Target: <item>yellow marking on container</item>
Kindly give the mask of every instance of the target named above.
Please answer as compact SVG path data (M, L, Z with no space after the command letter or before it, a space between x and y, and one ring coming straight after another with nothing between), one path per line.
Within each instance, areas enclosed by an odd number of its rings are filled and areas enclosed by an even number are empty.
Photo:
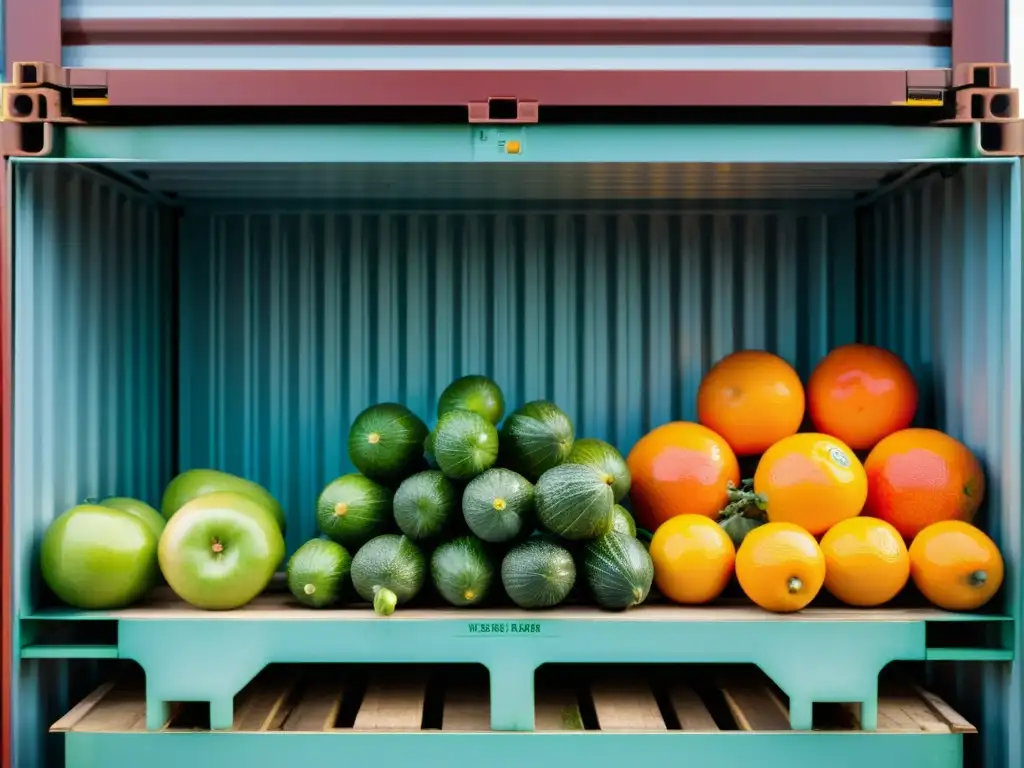
M509 154L519 154L521 151L521 143L518 141L508 141L506 144L506 152Z
M927 99L921 98L919 99L911 98L901 102L893 102L893 105L898 106L923 107L940 107L944 105L943 99Z
M97 106L109 106L109 97L72 97L72 106L92 107Z

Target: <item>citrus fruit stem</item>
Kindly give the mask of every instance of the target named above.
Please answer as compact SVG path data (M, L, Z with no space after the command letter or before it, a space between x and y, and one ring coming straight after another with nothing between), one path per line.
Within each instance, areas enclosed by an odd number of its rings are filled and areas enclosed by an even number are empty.
M977 570L970 575L970 582L972 586L983 586L987 581L987 573L982 570Z
M397 604L397 595L392 591L386 588L379 586L374 586L373 589L374 594L373 605L375 613L382 616L388 616L393 614Z
M727 497L730 503L719 513L719 519L723 520L738 515L742 515L752 519L763 520L765 507L768 500L762 495L757 494L750 490L737 488L730 482L727 487Z
M791 577L788 582L787 586L788 590L791 594L795 594L799 592L803 589L803 584L802 580L796 577Z

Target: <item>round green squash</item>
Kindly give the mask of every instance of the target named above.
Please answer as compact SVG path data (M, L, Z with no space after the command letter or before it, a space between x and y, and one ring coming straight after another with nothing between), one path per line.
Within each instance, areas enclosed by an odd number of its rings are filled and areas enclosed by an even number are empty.
M359 549L352 561L351 577L354 588L361 598L372 603L375 612L379 615L391 615L397 606L404 604L416 597L422 588L426 570L426 562L422 551L407 537L394 534L385 534L372 539Z
M433 449L434 459L445 476L455 480L468 481L492 467L498 458L499 446L499 435L493 424L477 413L463 410L452 410L441 416L433 432Z
M358 474L348 474L334 480L323 489L317 500L317 518L320 530L337 543L354 550L376 536L386 531L392 519L392 492L373 480Z
M505 400L501 389L492 379L481 375L468 375L453 381L442 393L439 399L437 411L438 418L453 410L465 410L477 413L495 425L501 421L505 412Z
M462 509L466 524L474 535L487 542L498 543L511 541L530 529L534 519L534 487L529 481L514 471L502 468L492 468L471 481L465 488L462 498Z
M528 540L512 548L504 557L501 568L502 583L508 597L519 607L525 609L541 609L554 607L566 599L575 584L576 568L571 553L565 548L542 536Z
M599 606L609 610L622 610L642 603L649 594L654 579L654 568L652 559L644 545L633 536L613 531L586 542L583 558L583 571L590 591Z
M502 428L501 435L502 462L505 466L514 469L532 482L536 482L544 472L565 462L572 450L574 441L574 428L568 416L554 404L546 401L533 401L524 405L507 418Z
M634 518L622 505L615 504L612 513L612 530L629 535L636 538L637 532Z
M350 459L359 472L382 485L394 488L404 479L424 467L424 442L428 434L427 425L405 406L395 403L384 403L371 406L357 415L351 427L348 440L348 452Z
M300 603L313 608L325 608L341 599L346 581L350 573L352 558L347 550L337 542L321 539L313 539L300 546L288 561L286 572L287 585L292 594Z
M612 530L614 500L612 490L600 473L588 466L575 464L564 464L543 473L535 488L535 501L538 519L545 529L565 539L574 540L591 539Z
M393 504L394 518L400 530L413 541L425 541L441 536L457 508L457 491L455 485L440 470L428 470L413 475L402 482L395 493Z
M611 444L596 438L584 438L575 441L566 463L582 464L591 467L600 473L607 484L612 487L614 499L617 503L628 494L631 486L631 474L621 453Z
M456 607L467 607L479 604L486 598L490 590L494 575L494 567L487 551L480 540L466 536L439 545L432 554L430 565L431 576L436 590L446 602Z

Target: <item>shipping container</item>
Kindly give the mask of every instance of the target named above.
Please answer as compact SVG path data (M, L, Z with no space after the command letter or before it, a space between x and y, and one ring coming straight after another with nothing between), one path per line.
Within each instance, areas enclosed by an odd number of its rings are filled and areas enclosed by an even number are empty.
M15 767L279 765L313 760L424 766L571 762L600 766L653 758L712 765L1008 767L1024 761L1020 651L1022 506L1022 296L1020 159L982 156L978 127L796 126L294 126L62 127L49 157L11 158L6 165L2 283L5 742ZM411 607L379 620L367 608L314 613L269 594L241 612L201 612L168 597L118 613L60 608L39 577L39 542L50 521L83 499L128 494L158 505L167 481L183 468L217 467L265 484L286 509L288 552L316 534L315 500L325 483L351 469L345 439L354 415L373 402L398 401L432 424L438 393L457 375L483 372L499 381L511 406L546 397L566 408L579 434L603 438L626 452L653 426L695 416L696 389L710 365L731 351L748 348L776 351L805 377L830 349L853 340L885 346L905 359L921 384L917 423L945 430L977 453L989 481L981 522L1005 555L1007 579L995 601L977 614L949 613L916 605L872 609L814 608L788 617L745 606L690 608L660 604L618 614L573 607L538 613L489 609L469 614ZM562 729L565 703L533 674L564 663L589 692L586 734L508 732ZM362 700L345 707L342 681L318 699L308 685L294 696L294 673L328 686L338 668L307 665L366 664ZM703 664L742 665L700 695L666 682ZM853 732L808 733L827 702L857 705ZM459 681L467 690L428 707L431 687L408 690L418 674ZM914 681L914 693L877 692L882 669ZM398 682L372 664L425 664ZM661 692L634 689L651 672Z
M68 68L66 81L88 93L82 97L124 107L358 106L486 108L490 99L503 100L493 111L496 118L531 120L539 107L854 107L933 106L950 97L951 86L1008 87L1009 83L962 81L956 73L970 64L1006 62L1007 0L788 0L734 0L726 4L648 0L639 3L524 0L498 5L458 0L440 4L414 0L340 3L323 0L200 3L177 0L143 3L112 0L6 0L7 72L13 62L33 62Z

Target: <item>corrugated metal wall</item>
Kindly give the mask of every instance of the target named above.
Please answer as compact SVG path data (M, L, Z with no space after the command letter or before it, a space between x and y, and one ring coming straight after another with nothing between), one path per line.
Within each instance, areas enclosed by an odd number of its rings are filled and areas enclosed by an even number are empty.
M646 213L474 214L375 213L186 214L182 237L181 426L181 467L216 466L265 482L288 509L291 549L314 533L313 501L325 482L351 469L345 448L348 428L356 412L377 401L401 400L430 422L438 394L453 377L476 371L495 376L512 406L537 398L553 398L573 417L579 434L607 438L626 451L651 426L676 418L694 418L696 388L710 363L737 347L764 347L778 351L804 371L832 345L852 340L856 329L853 211L846 215Z
M152 204L97 176L67 165L14 165L14 384L13 487L15 611L28 614L43 595L35 550L50 520L88 497L131 494L156 504L171 470L173 441L172 309L174 254L173 219ZM69 691L88 683L89 663L24 661L16 669L15 731L27 735L46 733L53 715L66 710ZM54 764L34 751L42 745L34 737L16 740L16 766ZM45 743L59 750L60 740Z
M983 461L989 481L983 524L1000 544L1011 565L1006 582L1006 612L1021 617L1022 463L1021 305L1022 293L1019 166L977 165L960 167L949 179L934 175L864 211L859 224L864 339L896 350L912 366L923 389L918 421L923 425L938 426L965 442ZM979 725L984 738L967 741L968 749L983 750L984 765L994 768L1022 764L1021 738L1022 706L1021 663L1015 664L935 664L934 675L953 691L951 699ZM1018 630L1017 659L1024 658Z

